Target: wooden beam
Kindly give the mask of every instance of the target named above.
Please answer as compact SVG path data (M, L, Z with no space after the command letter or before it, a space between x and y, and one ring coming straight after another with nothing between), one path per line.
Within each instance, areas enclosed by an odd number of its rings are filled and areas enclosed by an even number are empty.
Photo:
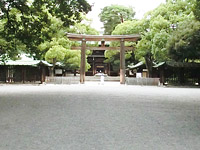
M137 41L141 39L141 36L137 34L133 35L90 35L74 34L68 33L66 34L69 39L73 41L82 41L80 40L85 39L87 41L121 41L122 38L125 41Z
M125 55L124 46L125 48L124 44L124 41L123 38L120 42L120 84L125 84Z
M120 47L86 47L86 50L120 50ZM133 47L124 47L125 51L134 50L136 49ZM71 50L81 50L81 47L77 47L73 46L72 45Z
M85 63L86 65L85 61L86 63L85 57L86 53L85 55L86 49L86 43L85 39L82 40L81 55L81 59L80 74L80 83L83 84L84 84L85 80Z
M88 57L94 57L105 58L105 56L103 55L88 55Z

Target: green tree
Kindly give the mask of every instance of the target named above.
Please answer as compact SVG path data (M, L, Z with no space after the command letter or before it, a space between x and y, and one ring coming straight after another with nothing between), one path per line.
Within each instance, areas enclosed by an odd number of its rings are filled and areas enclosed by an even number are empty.
M13 29L13 32L10 32L10 34L5 34L5 32L4 28L6 25L6 19L1 19L0 22L0 57L1 61L5 61L10 58L16 59L17 54L26 49L26 45L23 44L17 37ZM13 14L17 13L16 9L14 9L9 13Z
M67 32L72 33L83 34L94 35L98 35L99 33L98 31L90 26L91 22L91 20L88 20L85 16L81 16L84 18L83 22L85 23L77 23L73 26L70 27L67 31ZM75 70L80 69L81 55L81 51L79 50L72 50L67 52L64 63L65 64L67 68L73 69ZM91 67L89 63L87 63L87 56L91 54L91 51L87 50L86 53L86 68L84 69L88 70ZM87 45L93 46L97 46L99 44L96 42L87 42ZM72 46L80 46L80 42L72 42Z
M70 50L72 44L74 46L78 46L81 44L78 42L73 42L68 40L66 36L66 31L71 33L88 34L98 34L98 32L94 29L90 27L90 24L87 25L87 23L85 20L86 24L78 23L68 28L63 27L63 23L64 23L62 20L52 16L49 13L49 17L51 18L51 26L44 28L43 28L42 32L49 37L51 37L51 39L47 39L38 46L38 48L45 57L45 59L49 62L53 63L54 68L56 63L56 62L60 62L65 69L67 69L76 70L80 68L80 63L81 57L80 50L78 51L74 50ZM87 63L86 63L86 69L87 71L90 67L91 66ZM88 55L90 51L86 51L86 55ZM87 20L84 15L83 18Z
M194 11L193 11L195 15L196 19L200 21L200 0L196 0Z
M3 37L8 43L12 42L12 39L17 39L26 45L26 52L31 54L37 59L42 59L44 55L38 48L37 50L38 46L45 41L50 40L53 38L49 35L50 31L53 35L54 34L52 30L47 28L52 25L52 17L54 17L61 20L64 27L68 27L73 24L81 21L81 17L80 12L85 13L91 10L91 6L84 0L71 0L61 1L53 0L49 1L45 0L36 0L32 1L24 0L17 0L13 1L7 0L3 0L5 1L0 1L0 14L1 12L0 19L5 19L4 29L2 32Z
M46 35L43 38L44 42L43 42L36 48L40 50L40 56L44 57L46 61L47 61L53 64L52 73L53 76L53 71L57 61L63 63L64 60L67 52L70 51L71 43L67 37L66 36L66 30L68 29L63 26L64 22L60 19L52 16L52 15L48 13L49 16L48 16L51 23L51 25L42 29L42 35ZM44 38L47 37L49 38Z
M140 20L136 21L126 22L117 26L113 32L113 34L133 34L137 33L141 35L141 39L136 45L135 56L138 60L146 62L145 63L149 73L149 77L153 76L152 75L152 67L154 62L156 62L165 61L169 59L167 50L166 45L167 42L175 30L174 26L175 27L179 27L179 24L185 20L192 19L194 19L194 16L192 12L193 8L194 8L195 0L168 0L165 4L161 4L160 6L153 10L145 14L144 18Z
M149 26L147 26L146 31L143 32L141 41L138 42L136 51L135 53L137 58L140 59L144 58L146 66L148 70L150 78L152 75L152 70L153 62L164 61L168 60L169 58L167 54L168 54L167 47L166 49L166 44L171 35L178 26L179 24L185 20L194 18L194 16L192 12L194 1L192 0L174 0L168 0L166 4L162 4L158 7L152 11L148 12L144 18L146 23L144 25L149 24Z
M105 31L104 29L104 34L109 35L110 35L117 25L124 22L125 21L129 20L133 20L135 15L135 12L132 7L128 7L117 5L110 5L112 6L108 6L104 7L99 15L101 23L102 21L104 26Z
M53 40L49 41L51 42L47 41L39 45L38 47L41 51L45 52L45 60L47 60L49 62L53 63L53 68L52 68L53 70L56 64L56 62L58 62L59 60L59 62L64 60L65 58L66 52L70 50L71 43L67 38L63 36L64 37L55 37L51 39Z
M60 61L64 60L65 56L66 50L62 45L55 45L51 47L47 52L45 56L45 59L49 61L53 62L54 66L55 66L56 61Z
M172 35L170 37L167 43L167 48L169 52L170 57L174 60L176 61L185 62L199 60L200 58L200 22L193 20L189 19L191 20L187 20L179 24L179 25L176 31L174 31Z
M115 29L112 33L112 35L122 35L135 34L139 34L144 30L143 27L143 20L134 20L132 21L125 21L124 23L117 25ZM109 63L114 67L116 71L119 69L120 59L119 51L114 51L116 50L111 51L109 50L105 52L106 61L104 62ZM126 65L128 65L134 61L135 61L134 51L130 51L125 53ZM125 42L125 46L132 46L134 50L134 48L136 44L135 42ZM114 46L120 46L120 43L118 42L113 42L109 45Z
M136 58L141 61L145 61L146 66L148 70L149 76L150 77L152 77L152 72L153 62L158 61L163 61L167 59L166 54L165 45L168 39L169 34L170 22L159 15L151 20L149 20L151 21L145 20L149 22L149 27L144 31L142 35L142 39L140 40L136 46L136 52L135 50Z
M38 16L38 17L42 16L43 20L47 12L42 11L45 9L49 9L48 10L52 15L57 17L61 19L64 23L65 26L68 26L72 24L77 23L77 21L80 21L81 17L80 13L89 13L87 12L91 11L91 7L87 1L85 0L68 0L62 1L54 0L48 1L50 0L13 0L15 1L7 0L0 1L0 2L2 17L5 18L10 19L10 15L9 12L14 8L20 11L23 15L23 16L28 15Z

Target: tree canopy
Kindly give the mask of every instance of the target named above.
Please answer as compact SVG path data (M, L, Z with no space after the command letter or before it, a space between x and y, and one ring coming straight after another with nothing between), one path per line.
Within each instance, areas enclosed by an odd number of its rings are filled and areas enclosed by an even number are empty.
M193 11L195 15L196 19L200 21L200 0L196 0L195 6Z
M135 12L132 7L127 7L119 5L110 5L112 6L108 6L104 7L99 15L101 23L102 22L103 22L104 28L104 34L109 35L110 35L117 25L124 22L125 21L129 20L133 20L135 15Z
M165 2L167 3L162 4L155 9L146 13L144 17L140 20L126 21L124 23L117 25L115 29L111 34L141 34L142 38L139 42L132 46L136 46L135 55L136 59L140 61L144 61L149 72L149 76L153 75L152 74L152 69L153 63L169 60L175 58L172 54L178 54L178 52L185 53L181 49L184 47L179 47L179 51L173 53L173 43L178 43L181 38L181 34L174 36L179 32L185 33L184 37L188 36L188 39L183 42L189 42L193 41L198 43L198 28L197 23L190 24L185 24L185 31L183 25L185 20L189 20L192 22L195 18L193 11L197 6L195 0L169 0ZM193 48L193 52L189 52L197 56L197 49ZM197 43L193 46L199 47ZM171 49L170 56L169 53L169 49ZM190 51L188 46L187 51ZM175 42L175 36L177 41ZM186 47L182 43L182 46ZM193 35L192 33L197 33Z
M80 45L80 43L69 41L65 35L66 31L68 32L82 34L99 34L96 30L90 27L90 21L85 18L84 14L91 10L91 7L86 0L64 0L66 1L48 0L4 0L0 2L0 59L4 60L8 58L14 58L20 53L28 53L36 59L45 59L50 62L59 61L69 68L74 69L78 69L80 66L80 51L74 51L70 50L70 45ZM135 13L134 8L117 5L113 5L103 8L99 16L104 25L104 34L122 35L125 34L140 34L142 38L139 42L135 43L131 42L126 42L125 45L136 47L135 52L126 52L126 62L128 63L140 61L144 61L151 77L153 63L170 60L181 61L195 61L200 59L200 4L200 0L167 0L166 3L161 4L155 9L146 13L142 19L138 20L134 19ZM119 66L119 52L115 51L106 51L105 55L107 59L106 61L113 64L115 66ZM119 42L112 42L110 46L119 46ZM87 63L86 70L90 67ZM86 52L90 55L90 50ZM96 43L88 43L95 45Z
M194 61L200 59L200 22L193 20L185 20L184 22L180 23L176 31L173 32L169 39L167 43L167 48L169 52L169 55L173 60L183 62Z
M13 1L7 0L3 0L5 1L0 1L0 21L2 26L4 30L0 30L0 38L4 41L4 45L0 47L1 49L1 53L5 54L9 57L13 57L12 55L17 53L23 49L18 48L18 45L25 46L25 52L30 54L36 59L40 59L44 58L43 51L38 50L38 46L42 43L46 41L51 41L53 35L59 30L63 30L64 27L69 27L69 26L79 22L82 20L81 13L86 13L91 10L91 6L84 0L67 0L63 1L51 0L52 1L46 0L17 0ZM12 44L5 44L6 42ZM9 53L10 50L13 53Z

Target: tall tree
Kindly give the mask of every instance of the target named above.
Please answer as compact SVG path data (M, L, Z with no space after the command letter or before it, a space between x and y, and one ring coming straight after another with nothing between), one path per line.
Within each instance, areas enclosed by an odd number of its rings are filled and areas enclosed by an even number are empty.
M152 11L147 13L144 19L146 23L144 24L149 24L149 26L147 26L146 31L143 32L142 36L142 40L138 42L136 52L136 57L139 58L144 58L149 74L150 78L152 75L152 70L153 62L164 61L168 60L169 58L167 54L168 52L166 46L166 44L171 35L181 22L190 18L194 18L193 13L191 13L194 5L194 0L169 0L165 3L167 4L162 4L158 7Z
M102 22L103 22L104 28L104 34L109 35L110 35L117 25L124 22L125 21L129 20L133 20L135 15L135 12L132 7L127 7L119 5L110 5L112 6L108 6L104 7L99 15L101 23Z
M179 26L176 31L172 34L167 43L167 48L169 52L170 57L176 61L185 62L199 60L200 58L200 22L193 20L189 19L191 20L186 20L183 22L179 24Z
M145 63L149 73L149 77L153 76L152 75L152 70L153 62L156 62L165 61L169 59L167 50L166 45L167 42L171 36L171 34L175 31L178 26L179 29L179 24L185 20L190 19L194 19L194 15L193 15L192 11L194 7L195 0L168 0L165 4L161 4L160 6L153 10L145 14L144 18L138 21L124 22L124 23L117 26L113 32L113 34L133 34L137 33L141 34L142 38L137 44L136 46L135 55L138 60L146 62Z
M0 19L0 57L1 61L5 61L11 57L11 58L16 59L17 54L26 49L26 45L24 44L17 38L16 33L14 29L9 32L6 32L9 30L5 30L6 23L6 19ZM15 9L14 9L9 13L14 14L18 14L18 11ZM13 17L12 19L14 19Z
M100 33L97 30L91 27L91 20L88 20L85 16L81 16L84 18L83 22L85 23L77 23L73 26L72 26L67 30L69 33L86 34L93 35L97 35ZM67 68L73 69L75 70L80 69L81 54L80 50L70 50L69 52L68 50L65 56L64 63ZM89 63L87 63L87 57L90 53L91 55L91 51L87 50L86 53L86 68L84 69L88 70L91 67ZM99 44L97 43L92 42L87 42L87 45L91 45L96 46ZM72 42L72 46L80 46L80 42Z
M112 35L121 35L136 34L140 34L143 30L144 32L144 24L143 20L134 20L132 21L125 21L124 23L120 24L117 25L115 29L112 33ZM105 52L106 61L104 62L110 63L113 67L114 65L115 70L117 71L119 68L120 61L119 60L120 58L119 51L109 51L109 50ZM125 53L126 64L127 66L135 60L134 52L132 51L130 51ZM125 42L125 45L128 46L132 46L134 50L134 48L136 44L135 42ZM112 41L111 46L120 46L120 43L118 42L113 42Z
M63 1L51 0L52 1L46 0L36 0L32 1L24 0L15 0L13 1L9 0L5 0L0 2L0 14L1 12L0 19L5 19L4 29L2 32L2 34L7 41L7 42L11 42L11 39L15 38L23 42L26 46L26 51L31 54L37 59L41 59L41 51L38 50L37 47L46 40L51 40L51 35L50 37L48 33L52 31L46 29L51 25L52 21L50 15L54 17L58 18L63 22L62 26L68 27L73 24L81 21L81 17L80 12L86 13L91 10L91 6L84 0L67 0ZM13 14L13 11L18 12ZM10 38L11 34L14 37Z

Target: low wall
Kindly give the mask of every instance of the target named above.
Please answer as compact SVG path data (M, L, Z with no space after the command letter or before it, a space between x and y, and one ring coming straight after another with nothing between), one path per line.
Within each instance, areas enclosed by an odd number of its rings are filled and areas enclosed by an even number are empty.
M160 85L160 81L159 78L138 78L126 77L126 84L129 85L145 85L156 86ZM78 76L68 77L64 76L66 77L48 77L47 75L45 82L48 84L79 84L80 82L80 77ZM100 78L97 79L95 78L97 81L100 81ZM86 82L89 81L87 77ZM93 81L95 80L90 80ZM118 79L117 77L116 79Z
M86 83L88 81L96 82L100 82L101 80L101 75L97 76L99 75L95 76L86 76L85 79ZM115 82L120 82L120 77L116 76L118 77L104 76L104 81Z
M160 85L160 79L158 78L133 78L127 77L126 80L126 84L129 85L151 85L156 86Z
M48 84L79 84L80 82L80 77L72 76L74 77L48 77L47 75L45 82Z

